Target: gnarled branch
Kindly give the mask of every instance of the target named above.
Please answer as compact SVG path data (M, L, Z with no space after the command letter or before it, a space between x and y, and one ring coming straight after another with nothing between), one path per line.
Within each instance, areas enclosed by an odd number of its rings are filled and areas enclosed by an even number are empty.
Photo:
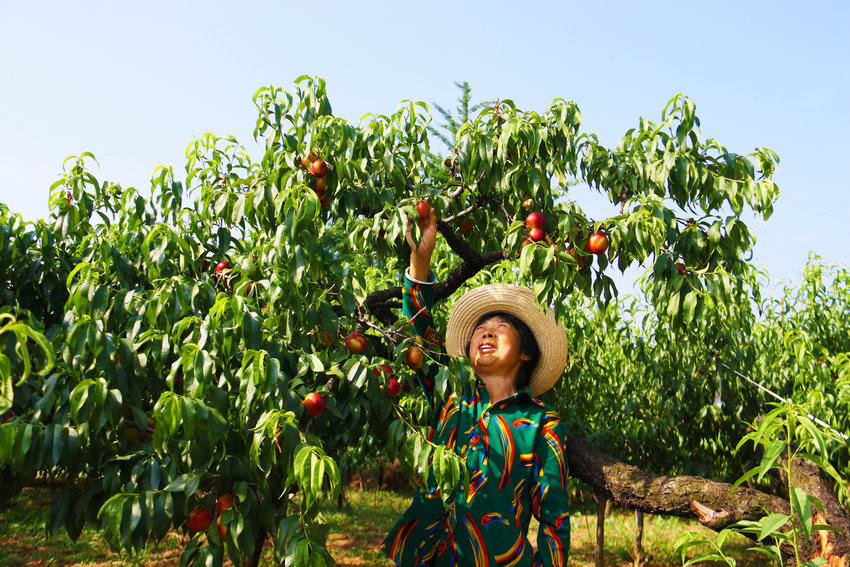
M596 449L581 438L571 437L567 440L570 474L609 495L617 504L651 513L695 518L702 524L717 531L741 520L756 520L770 513L791 513L787 499L745 487L732 488L731 484L693 476L656 475L627 464ZM794 484L820 500L824 508L824 514L816 513L815 522L839 528L838 532L816 531L811 541L803 543L806 558L825 557L831 567L846 567L850 561L850 514L842 507L814 464L802 459L795 459L792 469Z
M566 441L571 475L609 494L614 501L629 508L639 509L649 513L693 517L699 517L692 506L692 502L719 512L712 515L705 513L708 527L718 530L742 519L755 520L765 515L764 509L789 513L788 502L781 498L748 488L740 487L730 494L731 484L709 480L701 477L656 475L627 464L596 449L581 438L571 437Z
M451 295L466 281L472 277L485 267L510 258L510 254L506 251L501 250L480 255L470 261L466 261L461 264L450 273L444 282L438 283L435 287L435 300L438 301ZM368 295L365 303L370 310L395 306L390 300L402 298L402 289L399 285L393 287L373 292Z

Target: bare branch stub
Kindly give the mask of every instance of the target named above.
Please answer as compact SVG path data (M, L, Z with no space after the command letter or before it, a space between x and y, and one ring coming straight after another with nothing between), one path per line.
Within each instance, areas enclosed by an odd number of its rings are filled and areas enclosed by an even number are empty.
M716 510L702 504L693 499L690 504L692 510L700 523L711 528L715 526L724 526L729 524L729 519L731 515L730 511L726 509Z
M479 208L475 205L472 205L454 215L447 217L445 217L441 220L447 223L449 223L460 218L467 216Z

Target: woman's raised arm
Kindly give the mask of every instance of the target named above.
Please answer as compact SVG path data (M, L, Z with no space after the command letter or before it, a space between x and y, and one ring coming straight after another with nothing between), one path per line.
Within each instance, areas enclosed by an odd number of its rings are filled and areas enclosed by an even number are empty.
M414 280L423 281L431 281L429 275L431 258L436 244L436 234L437 232L436 215L433 209L429 207L429 214L425 219L421 218L417 221L421 234L418 244L415 242L412 235L412 228L413 220L409 218L409 221L406 227L406 238L411 250L409 276Z
M441 355L445 352L442 336L434 327L431 312L433 304L435 277L430 271L430 262L436 243L436 216L432 208L427 217L417 221L421 231L419 241L415 242L412 235L412 218L408 223L406 230L406 238L411 248L410 266L405 275L403 290L403 314L411 320L416 334L422 338L422 348ZM429 403L433 408L434 400L434 379L437 369L434 364L416 370L417 376Z

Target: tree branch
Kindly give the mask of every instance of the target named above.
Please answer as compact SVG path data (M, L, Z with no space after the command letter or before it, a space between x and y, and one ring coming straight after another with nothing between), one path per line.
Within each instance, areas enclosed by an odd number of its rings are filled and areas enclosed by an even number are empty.
M477 261L473 262L464 262L452 271L448 276L445 281L435 286L435 300L443 299L450 296L469 279L476 275L479 271L485 267L511 258L511 255L506 250L501 250L480 255Z
M507 251L501 250L480 255L476 254L476 258L462 263L450 273L444 282L438 283L435 287L435 301L440 300L450 296L466 281L472 277L485 267L489 265L494 264L511 257ZM399 285L389 288L373 292L368 295L365 303L369 310L395 307L399 304L389 301L395 299L402 299L402 289Z
M449 224L442 220L437 220L437 228L451 248L465 262L473 264L479 263L482 255L474 249L454 231Z
M738 488L730 495L731 485L699 477L656 475L627 464L599 451L582 439L569 436L567 443L571 475L609 494L614 501L629 508L640 509L647 513L694 517L711 529L718 530L740 520L746 519L755 520L765 515L764 509L789 513L788 502L781 498L748 488ZM702 516L698 515L697 510L702 511ZM706 508L715 512L709 514Z
M448 223L468 215L470 214L479 208L477 205L472 205L454 215L441 219L443 222Z
M820 517L813 523L830 525L841 530L841 532L816 532L817 536L809 544L806 555L816 557L821 556L830 560L831 555L845 557L845 563L850 556L850 514L842 507L830 485L824 482L820 470L817 465L805 459L798 457L793 460L791 470L793 485L802 489L810 496L817 498L823 506L823 514L814 509L815 515Z
M733 491L730 484L692 476L655 475L625 463L598 450L581 438L569 437L566 443L569 459L570 474L597 489L606 493L620 505L650 513L696 518L699 522L713 530L718 531L740 520L757 520L771 513L790 513L789 503L786 499L749 488L739 487ZM850 515L840 504L834 493L824 481L817 466L802 459L796 459L793 464L794 485L804 489L807 494L817 497L823 505L824 513L815 512L815 523L833 526L842 531L816 531L810 542L804 542L804 553L807 560L817 557L826 558L830 567L846 567L850 562Z

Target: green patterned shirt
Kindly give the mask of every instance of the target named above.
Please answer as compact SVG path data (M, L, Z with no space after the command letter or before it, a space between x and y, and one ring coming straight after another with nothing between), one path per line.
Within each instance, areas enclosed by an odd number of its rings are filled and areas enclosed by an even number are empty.
M418 486L410 506L384 540L382 550L400 567L465 565L476 566L566 566L569 547L570 528L564 427L558 415L547 405L532 397L528 388L492 405L486 388L480 380L457 396L451 396L435 407L433 372L420 372L418 377L434 412L429 436L431 441L446 446L465 459L470 479L469 486L460 486L453 501L445 507L437 488L432 485L433 477ZM432 326L433 283L421 283L405 278L403 293L403 313L413 319L416 331L428 343L444 351L442 339ZM536 554L527 538L529 521L532 514L540 521Z

